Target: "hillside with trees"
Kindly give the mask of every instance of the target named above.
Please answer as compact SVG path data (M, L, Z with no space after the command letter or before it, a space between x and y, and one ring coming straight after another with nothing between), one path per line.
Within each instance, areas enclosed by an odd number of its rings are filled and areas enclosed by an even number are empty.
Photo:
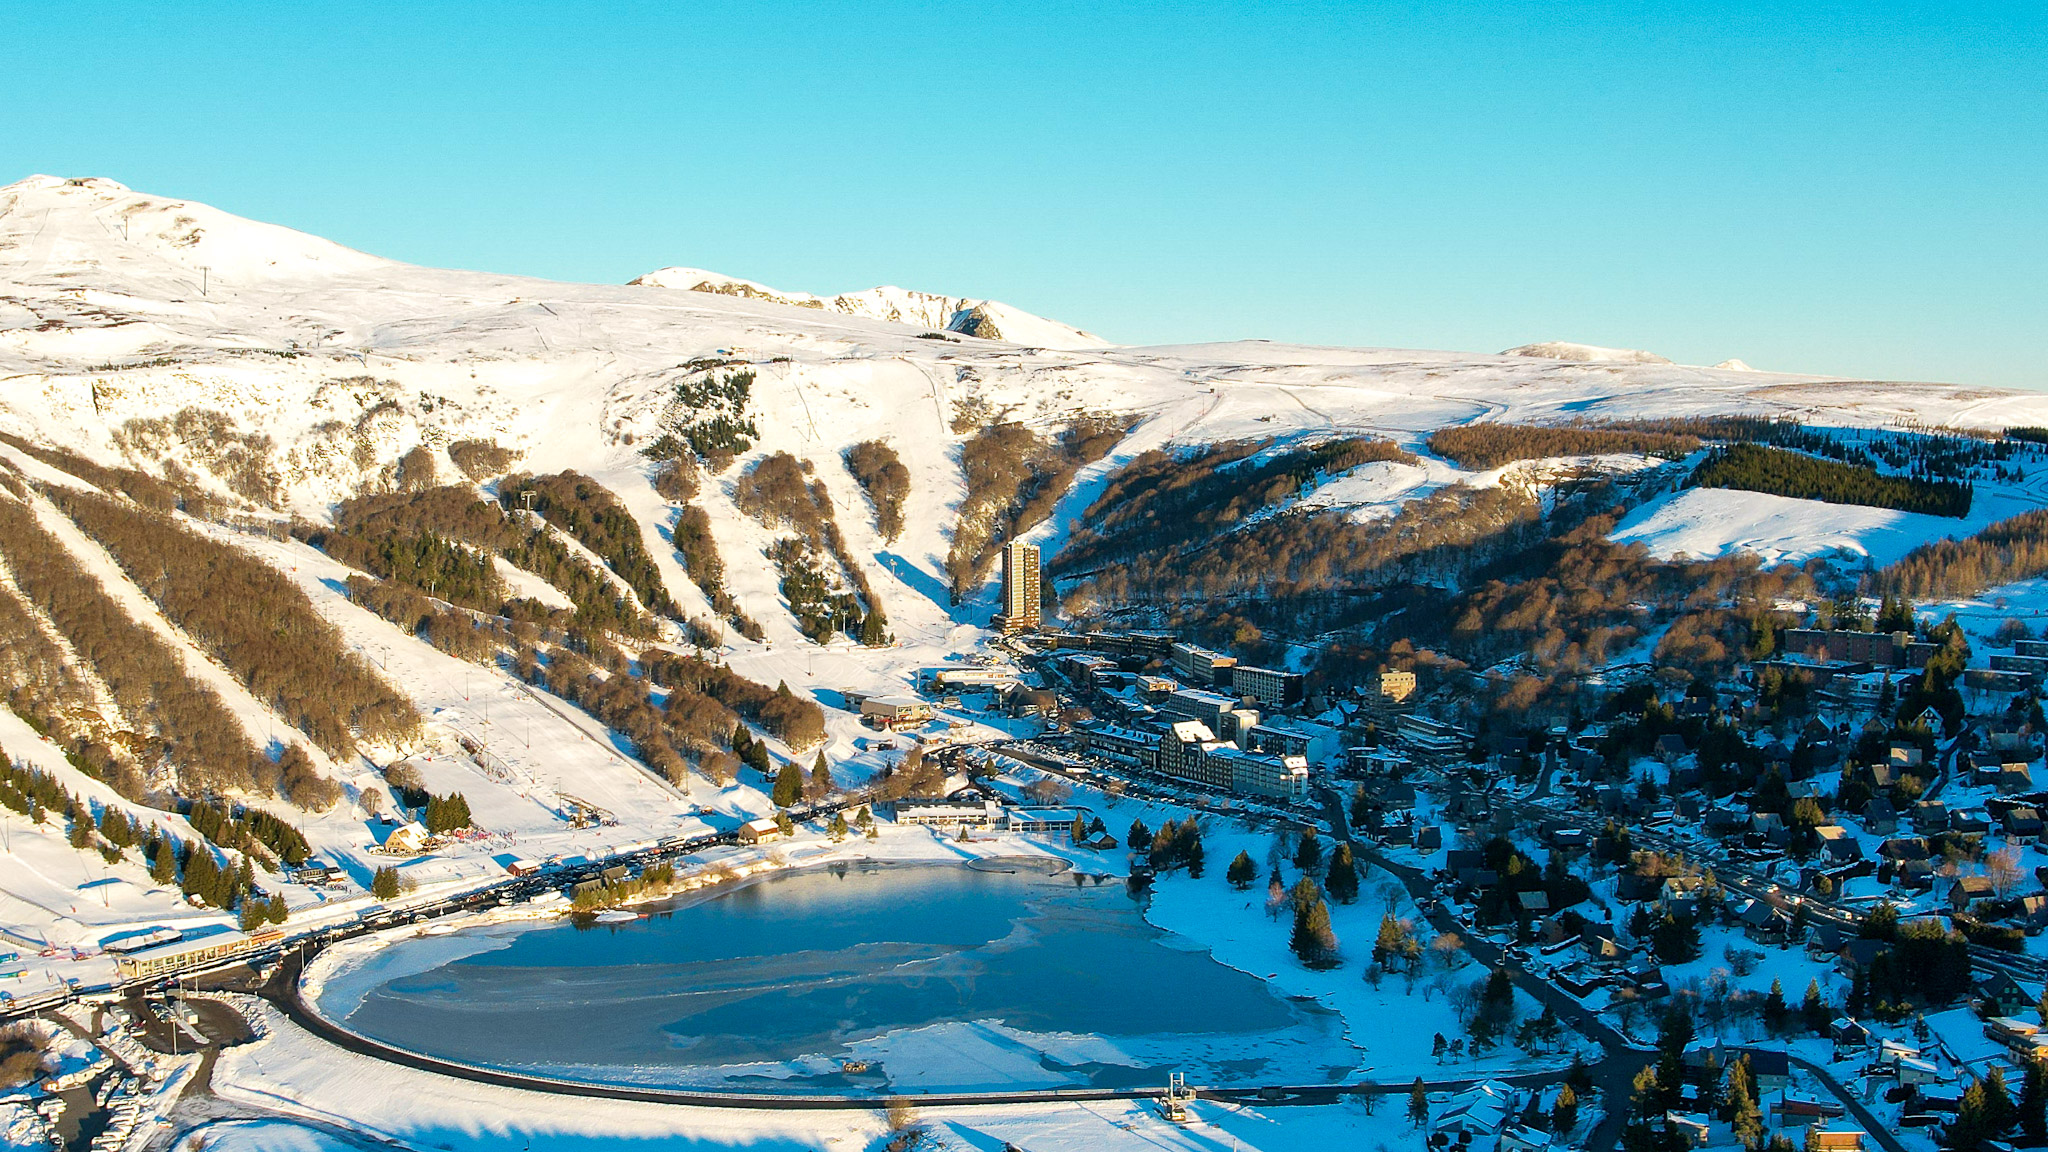
M1585 426L1549 426L1483 423L1446 427L1431 434L1426 443L1431 452L1470 470L1488 470L1521 460L1609 454L1635 454L1680 460L1700 448L1700 438L1691 434L1643 429Z
M1919 546L1878 574L1874 583L1885 594L1925 601L1972 597L1992 587L2048 574L2048 510L2034 510L1991 524L1977 534L1963 539L1946 539Z
M1742 443L1714 450L1686 482L1693 487L1728 488L1843 504L1853 504L1948 517L1967 516L1974 491L1969 483L1882 475L1875 468L1822 459L1789 450Z
M403 738L417 730L418 718L410 702L385 683L285 575L235 547L188 530L165 516L87 493L52 488L51 498L85 533L100 543L173 624L219 661L255 696L332 756L353 753L357 734L376 743Z
M961 447L960 463L967 491L958 509L946 566L951 593L956 604L987 574L1002 544L1042 522L1070 486L1076 472L1111 452L1130 426L1126 417L1093 413L1080 416L1053 436L1042 436L1015 422L997 422L981 428Z
M1189 452L1154 448L1140 455L1120 469L1082 515L1079 527L1050 567L1055 574L1079 574L1118 559L1168 555L1209 536L1235 528L1248 517L1295 497L1319 478L1333 477L1377 460L1414 464L1416 457L1388 441L1371 438L1345 438L1286 448L1268 440L1242 440L1211 445Z
M542 476L513 476L499 485L499 501L507 511L528 507L565 532L603 560L617 576L631 588L647 612L673 617L680 614L664 585L658 569L644 546L637 522L617 497L595 480L572 471Z
M759 460L739 478L734 491L735 506L767 527L794 533L770 545L768 553L780 576L780 588L802 631L815 642L825 643L839 630L871 647L889 643L886 620L867 574L850 551L838 526L829 493L822 480L811 477L811 464L779 451Z
M32 512L20 501L0 499L0 554L23 601L51 621L68 647L106 690L113 708L134 739L98 740L70 725L53 726L56 732L69 734L84 763L131 795L140 795L154 780L159 765L167 766L181 788L195 794L224 788L269 793L279 786L278 767L258 751L215 692L192 679L179 653L151 629L131 618L53 535L38 525ZM65 653L50 643L33 642L8 653L27 673L60 686L78 683L67 676ZM36 635L32 622L15 624L20 635ZM19 697L33 703L40 694L24 690Z

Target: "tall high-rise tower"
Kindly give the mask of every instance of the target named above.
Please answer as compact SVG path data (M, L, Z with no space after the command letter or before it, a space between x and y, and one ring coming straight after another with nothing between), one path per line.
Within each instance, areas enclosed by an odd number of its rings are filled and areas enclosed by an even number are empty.
M996 621L997 625L1006 635L1036 629L1042 625L1040 551L1037 546L1019 541L1012 541L1004 546L1002 557L1002 609Z

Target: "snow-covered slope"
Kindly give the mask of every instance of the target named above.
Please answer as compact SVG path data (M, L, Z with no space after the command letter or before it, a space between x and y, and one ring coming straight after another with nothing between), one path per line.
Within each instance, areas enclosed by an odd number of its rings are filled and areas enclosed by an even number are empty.
M1055 349L1082 349L1106 347L1108 343L1093 334L993 301L939 295L888 286L824 297L802 292L784 292L759 283L694 268L665 267L632 280L631 285L725 295L887 321L933 331L951 332L1028 346Z
M672 289L574 284L402 265L204 207L133 192L111 181L34 178L0 189L0 429L155 473L173 465L216 487L319 518L333 502L388 481L401 454L480 437L518 451L525 470L580 469L617 491L638 519L680 603L703 604L663 546L674 513L650 488L645 448L681 380L701 377L707 364L751 369L759 452L788 451L817 468L901 638L914 646L948 646L955 629L986 620L989 603L949 604L942 572L954 510L963 494L955 416L967 409L1053 430L1083 409L1128 413L1140 423L1035 534L1054 545L1107 470L1147 447L1245 437L1302 438L1363 431L1415 446L1432 430L1453 423L1753 413L1842 425L2048 425L2048 397L2025 393L1689 367L1592 349L1554 356L1292 346L1258 341L1161 347L1060 347L1044 321L986 302L976 305L1011 341L929 339L931 321L966 301L885 290L828 299L772 292L672 290L709 274L661 276ZM798 641L763 554L769 536L731 508L732 471L707 480L704 497L735 593L784 648ZM913 475L904 536L885 544L838 459L853 443L888 439ZM1390 476L1385 491L1330 492L1331 502L1373 504L1401 496Z
M1559 360L1608 363L1669 364L1669 359L1646 351L1631 349L1619 349L1562 341L1551 341L1520 346L1507 350L1502 354L1536 357Z

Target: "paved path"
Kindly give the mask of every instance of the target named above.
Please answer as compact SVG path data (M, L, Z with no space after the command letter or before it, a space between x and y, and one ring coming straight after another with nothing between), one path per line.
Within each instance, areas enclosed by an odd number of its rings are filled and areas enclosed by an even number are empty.
M1788 1053L1788 1062L1812 1075L1833 1092L1869 1136L1882 1145L1889 1152L1907 1152L1906 1145L1874 1114L1829 1072L1825 1068Z

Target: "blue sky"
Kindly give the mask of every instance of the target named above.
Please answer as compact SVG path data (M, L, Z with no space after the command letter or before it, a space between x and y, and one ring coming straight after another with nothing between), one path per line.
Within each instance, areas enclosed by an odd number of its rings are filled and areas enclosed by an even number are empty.
M0 16L0 183L34 172L106 176L414 262L615 283L664 264L698 265L792 289L833 292L884 283L1000 299L1131 343L1234 338L1486 350L1551 338L1644 348L1695 364L1737 356L1761 368L2048 387L2048 6L2037 4L943 4L345 5L305 1L262 5L11 4Z

